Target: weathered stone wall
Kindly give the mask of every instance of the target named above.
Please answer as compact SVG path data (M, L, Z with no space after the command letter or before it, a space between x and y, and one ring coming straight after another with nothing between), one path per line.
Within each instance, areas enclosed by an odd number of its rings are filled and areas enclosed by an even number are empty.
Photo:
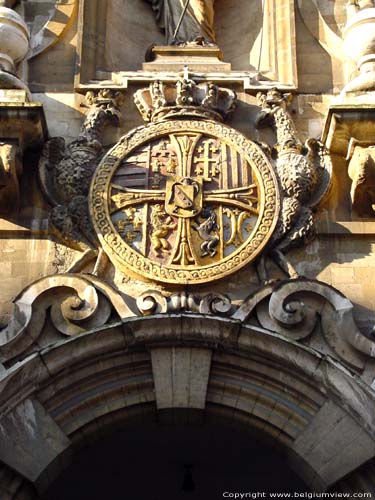
M313 242L288 252L290 262L303 279L289 281L288 301L300 293L299 302L288 310L281 309L274 280L287 278L272 259L267 259L270 281L260 282L258 261L218 281L181 287L152 282L118 268L74 240L63 239L51 222L51 200L44 191L53 176L52 168L41 181L38 167L45 139L24 148L19 206L0 216L0 326L11 325L2 331L0 350L0 423L15 441L0 439L0 460L9 465L0 467L0 489L9 499L31 498L28 481L17 498L21 475L45 489L50 465L61 471L60 454L68 448L88 443L92 435L126 420L133 409L138 419L172 408L206 410L208 419L227 419L263 432L288 454L288 458L312 488L326 489L347 474L352 473L336 490L354 488L363 475L370 481L373 465L364 463L375 455L372 387L375 375L372 333L375 317L372 297L375 290L375 218L353 212L346 153L332 151L332 187L315 211L317 235ZM79 137L88 152L99 148L82 124L91 109L85 100L85 92L110 88L123 94L124 102L110 94L102 109L122 115L119 123L105 126L102 155L125 134L144 123L132 97L159 75L165 81L176 80L176 73L139 73L149 44L164 41L144 0L28 1L17 7L26 20L32 33L30 58L19 67L19 76L28 82L32 100L43 104L50 139L62 136L67 146ZM287 107L301 141L321 138L329 111L346 82L350 80L356 69L344 57L341 34L346 21L345 0L314 0L267 2L266 30L261 34L261 2L217 0L216 32L226 61L232 64L233 73L214 74L218 84L237 92L238 106L226 123L263 147L270 154L277 137L271 128L257 130L256 122L260 109L257 93L274 85L295 96ZM45 424L57 440L49 444L43 435L25 429L22 411L33 408L38 432ZM14 456L13 446L18 446L17 435L23 436L27 458ZM337 453L343 434L346 440L344 453ZM259 82L258 68L270 79ZM14 477L8 466L20 473Z
M345 162L341 161L337 173L340 192L333 194L330 201L319 215L321 237L305 251L295 251L293 255L294 264L303 275L324 280L341 290L356 304L361 321L371 323L373 316L370 299L372 258L371 235L373 230L370 222L351 222L351 215L348 210L349 196ZM47 233L47 207L38 190L35 153L26 153L27 179L24 184L31 187L32 194L24 195L19 220L2 220L0 230L2 234L1 249L4 264L2 272L4 286L1 292L1 314L4 322L10 313L12 300L25 285L58 269L67 269L69 264L61 265L63 250L55 243L48 240ZM312 2L307 2L302 9L296 8L296 43L298 78L298 92L291 105L290 110L302 140L321 135L327 111L331 102L344 83L345 65L340 58L343 49L337 49L338 58L332 57L335 50L331 40L320 40L329 45L330 55L317 39L319 20ZM52 47L31 59L29 63L29 80L34 99L44 105L50 137L61 136L69 143L77 137L86 110L81 107L83 97L73 92L77 41L77 11L71 19L61 14L50 28L61 31L61 24L68 22L68 27ZM150 8L133 0L123 10L115 1L109 2L106 31L106 65L113 70L128 69L138 69L146 46L159 36L155 27L149 33L149 42L139 35L141 29L153 21ZM237 85L239 105L229 124L254 140L271 142L276 140L271 132L260 132L255 129L254 122L258 108L253 91L245 92ZM224 29L230 21L224 12L229 8L224 0L218 3L217 27L218 37L223 39L224 52L232 62L234 69L244 69L244 61L250 57L245 47L252 45L246 37L232 37L232 30ZM126 132L142 124L142 120L132 100L132 94L144 85L132 85L126 90L122 121L119 128L109 127L105 141L110 146ZM54 10L54 3L27 2L25 15L35 35L46 36L43 27ZM345 20L344 1L319 3L324 19L338 38ZM215 285L219 291L240 288L242 296L247 293L247 284L257 280L254 269L249 270L231 278L229 283ZM245 24L248 13L253 21L260 15L258 3L253 10L241 5ZM72 263L78 255L74 250L66 249L66 261ZM336 226L331 225L335 220L352 223ZM145 287L135 284L135 294ZM242 62L236 62L243 52ZM368 272L370 279L362 280ZM119 36L122 43L115 43Z

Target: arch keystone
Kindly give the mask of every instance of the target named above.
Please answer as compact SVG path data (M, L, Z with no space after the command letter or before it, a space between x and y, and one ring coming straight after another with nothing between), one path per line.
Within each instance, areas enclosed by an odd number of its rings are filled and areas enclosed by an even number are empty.
M207 349L183 347L169 347L165 348L155 348L151 350L152 369L154 378L157 409L178 408L204 409L206 404L207 388L211 364L212 352Z

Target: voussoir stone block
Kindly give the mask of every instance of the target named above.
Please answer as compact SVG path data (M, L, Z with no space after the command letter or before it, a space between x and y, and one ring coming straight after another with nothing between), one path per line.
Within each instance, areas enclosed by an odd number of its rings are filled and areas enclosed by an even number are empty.
M70 439L62 431L37 399L26 399L12 410L11 412L0 418L0 460L33 483L37 482L38 478L57 457L71 445Z
M165 348L156 348L151 350L152 367L154 379L157 407L158 409L175 408L183 408L204 409L206 402L207 387L211 363L211 351L207 349L181 347L169 347Z
M334 403L330 401L325 403L312 421L295 441L293 448L315 471L327 487L333 484L375 456L375 442L352 417Z

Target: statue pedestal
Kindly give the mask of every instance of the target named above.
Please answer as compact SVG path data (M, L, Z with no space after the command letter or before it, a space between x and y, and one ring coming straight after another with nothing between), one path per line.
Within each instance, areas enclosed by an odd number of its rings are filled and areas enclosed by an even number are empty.
M222 53L218 47L214 46L203 46L188 45L184 46L157 46L153 47L152 52L155 58L152 62L144 62L142 68L145 71L156 71L160 72L167 71L181 72L186 65L192 72L220 72L229 73L231 70L231 63L226 63L221 61Z

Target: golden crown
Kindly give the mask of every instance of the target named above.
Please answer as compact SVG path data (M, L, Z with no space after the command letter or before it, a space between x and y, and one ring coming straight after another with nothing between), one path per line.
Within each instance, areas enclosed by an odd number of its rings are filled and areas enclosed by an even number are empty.
M185 76L175 83L156 81L152 82L148 88L140 89L135 93L134 98L136 104L144 120L155 122L168 119L199 117L199 118L212 119L224 121L227 117L235 108L237 99L236 94L233 90L219 87L211 82L203 83L198 84Z

